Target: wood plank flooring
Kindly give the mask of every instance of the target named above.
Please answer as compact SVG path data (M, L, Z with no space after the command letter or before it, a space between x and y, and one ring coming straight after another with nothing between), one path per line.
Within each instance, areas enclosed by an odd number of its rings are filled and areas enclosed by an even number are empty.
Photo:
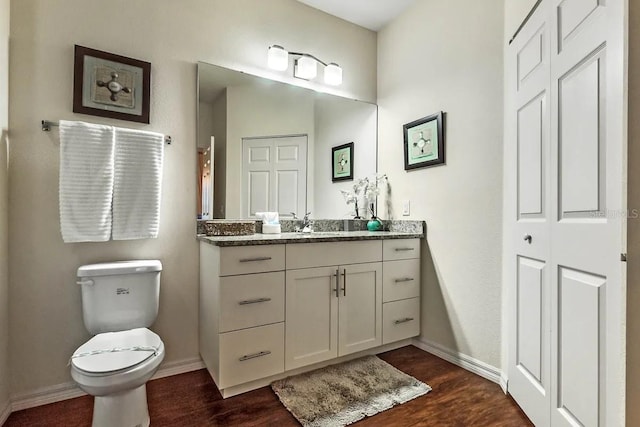
M433 390L425 395L354 424L359 427L376 427L449 426L453 427L484 426L533 426L510 397L504 395L499 386L452 364L412 346L408 346L400 349L380 354L380 358L431 386ZM269 386L224 400L205 369L152 381L147 386L151 426L299 426L298 422L281 404ZM92 396L78 398L12 413L4 427L28 426L32 427L91 426Z

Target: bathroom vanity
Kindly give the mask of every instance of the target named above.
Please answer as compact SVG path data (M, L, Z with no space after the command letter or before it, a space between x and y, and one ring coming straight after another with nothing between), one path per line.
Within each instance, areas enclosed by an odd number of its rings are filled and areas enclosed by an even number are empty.
M269 384L273 380L365 354L373 354L406 345L420 332L420 256L423 233L350 231L318 233L216 237L200 236L200 288L199 327L200 353L208 370L225 398Z

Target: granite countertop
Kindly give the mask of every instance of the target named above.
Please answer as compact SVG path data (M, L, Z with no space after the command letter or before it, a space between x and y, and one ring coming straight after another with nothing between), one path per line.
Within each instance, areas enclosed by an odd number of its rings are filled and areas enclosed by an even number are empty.
M234 236L214 236L198 235L197 240L218 246L241 246L298 243L332 242L349 241L394 239L417 238L425 238L424 232L377 231L373 232L365 231L334 231L324 232L319 232L306 233L292 232L284 232L280 234L265 234L257 233L252 235Z

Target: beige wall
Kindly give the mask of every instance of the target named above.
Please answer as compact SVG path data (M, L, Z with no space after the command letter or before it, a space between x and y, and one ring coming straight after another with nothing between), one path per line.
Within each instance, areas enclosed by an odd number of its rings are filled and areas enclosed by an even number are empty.
M494 366L500 366L501 340L501 278L503 74L503 24L504 6L502 0L424 0L416 3L378 34L379 172L388 173L397 219L402 199L411 200L411 218L427 221L427 263L423 265L422 324L421 340L430 341L453 351L457 351ZM446 112L446 165L404 172L402 125L441 110ZM424 17L439 17L430 21Z
M9 228L10 259L12 392L19 395L71 380L67 363L69 355L89 337L82 324L80 290L74 281L77 266L87 263L130 258L160 258L163 263L160 315L153 328L164 340L167 351L165 363L198 358L197 311L198 285L198 247L194 238L196 145L196 60L284 79L285 73L265 73L267 46L276 42L292 50L302 50L341 64L344 69L343 94L373 101L376 95L376 34L290 0L195 0L183 1L159 0L112 0L107 5L118 13L106 15L104 2L80 0L22 0L11 2L10 123L12 135ZM59 228L57 183L58 179L59 147L57 132L43 133L39 128L39 120L77 119L152 130L170 134L175 142L166 148L159 239L122 242L62 244ZM146 126L71 113L74 43L149 61L152 65L151 125Z
M627 317L626 412L626 425L630 427L640 425L640 278L640 218L631 215L628 222L627 237L628 254L627 277ZM640 4L636 1L629 1L629 72L628 85L629 89L628 159L628 208L632 214L640 211L640 121L636 118L640 117Z
M0 133L0 262L0 423L2 423L2 413L9 405L10 382L9 359L9 318L8 312L9 308L8 295L8 170L8 142L7 138L8 120L8 69L9 25L10 0L0 0Z

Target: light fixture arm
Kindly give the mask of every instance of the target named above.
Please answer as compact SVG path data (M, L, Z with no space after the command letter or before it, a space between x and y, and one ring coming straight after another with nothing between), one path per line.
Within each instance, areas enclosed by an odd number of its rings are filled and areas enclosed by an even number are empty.
M306 80L310 80L316 77L316 67L319 62L324 68L324 80L326 84L337 86L342 83L342 69L337 63L326 63L314 55L300 52L288 52L283 46L273 44L269 47L268 56L268 64L269 68L280 71L286 71L289 65L289 56L295 57L294 63L295 65L294 72L294 76Z
M312 58L321 64L325 67L329 65L315 56L311 54L302 53L296 52L288 52L289 55L301 57L304 56L310 57Z

